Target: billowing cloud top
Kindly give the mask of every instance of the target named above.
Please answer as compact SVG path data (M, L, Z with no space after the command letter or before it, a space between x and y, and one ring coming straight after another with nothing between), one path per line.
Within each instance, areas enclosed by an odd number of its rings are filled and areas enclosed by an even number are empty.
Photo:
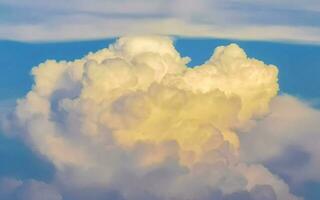
M124 199L238 199L238 193L254 200L269 200L273 199L290 200L299 199L290 193L287 185L261 165L249 165L240 159L239 154L241 146L236 129L247 127L252 119L263 117L267 113L270 100L276 95L278 90L277 75L278 71L276 67L248 57L242 49L235 44L216 48L211 58L202 65L187 68L189 58L180 56L174 47L171 38L151 36L121 37L116 43L95 53L91 53L83 58L70 62L49 60L32 69L35 82L33 88L24 99L19 100L15 112L14 128L19 130L30 145L54 164L57 170L56 181L65 192L85 188L99 188L117 191Z

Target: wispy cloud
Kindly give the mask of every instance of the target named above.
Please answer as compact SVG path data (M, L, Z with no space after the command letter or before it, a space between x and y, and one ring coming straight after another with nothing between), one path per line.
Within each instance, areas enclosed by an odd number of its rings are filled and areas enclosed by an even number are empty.
M83 0L77 1L73 0L67 1L58 0L54 1L27 0L21 1L0 0L0 24L0 38L4 39L25 40L73 40L112 37L121 35L146 33L161 34L170 34L184 36L229 38L267 40L286 40L304 42L320 42L320 30L319 15L320 9L317 1L313 0L307 2L295 1L256 1L248 0L242 1L236 0L228 1L216 0L212 1L204 0L197 1L193 0L161 0L155 1L137 0L109 1L95 0L91 1Z

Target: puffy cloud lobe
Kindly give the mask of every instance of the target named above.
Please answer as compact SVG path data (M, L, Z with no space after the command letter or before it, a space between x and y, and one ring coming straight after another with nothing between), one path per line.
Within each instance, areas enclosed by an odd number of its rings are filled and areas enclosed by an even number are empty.
M320 114L319 110L314 108L309 104L289 95L285 95L277 96L271 103L271 111L269 115L262 120L258 121L248 133L242 134L240 139L243 146L241 149L241 157L248 162L263 163L274 171L290 180L292 184L300 184L306 181L319 181L320 177L318 171L320 164L318 153L319 147L316 142L319 141L320 124Z
M228 194L221 198L221 200L277 200L277 198L272 188L268 185L257 185L250 191L243 191L235 192L231 194Z
M277 94L278 88L276 67L248 57L242 49L235 44L217 48L211 58L202 65L191 68L187 67L189 58L180 56L174 47L171 39L166 37L146 36L120 38L114 45L71 62L47 61L32 70L35 80L33 88L24 99L19 100L15 113L16 120L31 146L54 163L57 169L57 181L66 188L100 187L118 190L124 198L131 199L196 199L209 199L214 191L220 191L224 196L239 191L248 191L252 197L272 199L273 191L279 199L298 199L290 193L287 185L260 165L249 166L239 160L239 149L241 145L235 128L244 126L252 119L263 116L268 110L269 101ZM266 185L262 189L256 185Z

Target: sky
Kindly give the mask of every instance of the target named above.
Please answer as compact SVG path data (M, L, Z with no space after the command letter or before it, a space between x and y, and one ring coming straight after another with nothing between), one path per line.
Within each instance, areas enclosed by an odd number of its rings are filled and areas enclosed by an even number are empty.
M144 34L148 33L178 35L191 37L202 36L224 38L281 40L305 42L312 43L320 41L319 35L319 16L320 6L317 0L300 1L296 0L268 0L230 0L226 1L220 0L159 0L155 1L139 0L107 0L95 0L91 1L83 0L57 0L53 2L38 0L0 0L0 37L6 39L35 41L58 40L75 40L111 37L130 34Z
M168 199L229 200L294 200L298 199L315 200L320 199L319 148L317 144L320 139L320 81L318 77L320 73L319 18L320 5L316 0L302 1L201 0L147 1L142 0L102 1L76 1L0 0L0 64L1 68L0 93L0 199L13 200L133 199L164 200Z

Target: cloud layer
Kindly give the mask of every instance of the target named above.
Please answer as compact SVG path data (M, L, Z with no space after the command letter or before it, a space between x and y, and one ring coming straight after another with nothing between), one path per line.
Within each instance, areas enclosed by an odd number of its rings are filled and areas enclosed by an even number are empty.
M110 0L106 1L100 0L68 0L70 1L57 0L53 2L36 0L0 0L0 39L6 39L34 41L91 39L115 37L126 34L158 34L200 37L208 37L262 40L281 40L314 43L320 41L319 7L317 0L310 0L306 3L301 1L259 1L247 0L243 1L235 0L228 1L216 0L158 0L154 1L138 0Z
M180 56L175 49L171 38L152 36L121 37L114 45L71 62L49 60L32 69L35 82L32 89L23 99L19 100L13 117L5 126L8 131L19 133L34 150L45 157L56 166L56 176L53 185L65 199L84 198L86 191L94 191L94 195L108 196L112 199L202 199L214 199L291 200L300 199L290 193L288 185L261 164L249 164L249 158L241 158L242 142L238 130L251 130L250 126L255 119L262 118L268 113L270 100L278 93L277 68L252 58L248 58L245 52L235 44L216 48L211 58L200 66L188 67L189 58Z

